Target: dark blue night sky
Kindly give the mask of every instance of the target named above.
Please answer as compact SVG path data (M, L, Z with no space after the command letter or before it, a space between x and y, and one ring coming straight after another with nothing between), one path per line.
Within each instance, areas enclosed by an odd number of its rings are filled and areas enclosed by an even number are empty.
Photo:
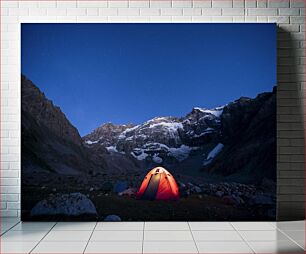
M194 106L210 108L225 104L242 96L254 97L260 92L271 91L276 82L276 28L274 24L22 24L22 72L40 88L55 104L59 106L73 125L77 127L81 135L87 134L104 122L112 122L116 124L133 123L137 124L157 116L183 116L190 112Z

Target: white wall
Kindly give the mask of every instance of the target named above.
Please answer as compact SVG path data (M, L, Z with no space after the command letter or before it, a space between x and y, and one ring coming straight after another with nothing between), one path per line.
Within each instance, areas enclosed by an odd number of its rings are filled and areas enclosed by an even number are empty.
M100 1L16 1L1 0L1 7L1 172L1 216L20 216L20 210L20 23L25 22L180 22L276 22L280 28L278 34L278 176L278 214L280 219L304 217L304 132L301 109L301 101L305 78L305 43L304 39L305 27L305 9L304 0L178 0L140 0L120 1L116 0Z

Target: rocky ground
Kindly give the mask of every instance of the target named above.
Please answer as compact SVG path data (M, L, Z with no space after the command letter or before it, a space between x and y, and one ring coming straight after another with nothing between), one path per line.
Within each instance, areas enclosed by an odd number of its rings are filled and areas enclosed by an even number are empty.
M78 188L66 182L61 184L47 184L40 186L24 186L23 197L23 215L25 219L36 220L48 220L52 219L73 220L83 219L94 220L103 220L110 215L115 215L120 217L120 219L125 221L132 220L187 220L228 220L273 220L275 217L275 195L270 193L273 187L269 181L260 187L252 185L248 185L236 183L207 183L199 184L179 182L180 194L181 197L179 201L154 201L136 200L135 195L137 188L127 181L117 181L114 185L110 182L101 182L101 184L85 181L78 184ZM41 203L46 204L48 213L43 216L32 212L37 210L37 206L41 209ZM92 202L96 210L96 214L92 214L92 206L89 211L84 210L84 202L88 204ZM75 194L73 198L69 197L69 193L79 193L75 202ZM76 210L82 210L82 214L79 216L74 215ZM62 214L52 214L56 211L67 211ZM84 201L85 196L89 201Z

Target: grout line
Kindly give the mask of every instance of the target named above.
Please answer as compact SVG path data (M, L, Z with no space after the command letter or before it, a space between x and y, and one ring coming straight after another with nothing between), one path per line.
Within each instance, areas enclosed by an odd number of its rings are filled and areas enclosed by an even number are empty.
M250 249L251 249L253 253L257 253L256 252L248 242L248 241L244 239L242 235L240 234L239 230L237 230L234 226L232 222L230 222L231 225L241 238L242 238L243 242L245 242Z
M97 221L94 227L88 240L84 249L83 254L84 254L86 250L92 236L94 232L98 222Z
M144 240L145 226L145 222L143 222L143 232L142 245L142 249L141 253L143 254L144 248Z
M288 235L285 233L286 232L278 228L275 228L282 233L293 242L304 250L305 250L305 247L302 246L292 238ZM305 231L304 232L305 234Z
M9 231L21 222L20 220L19 222L18 222L15 224L14 224L8 229L2 233L0 235L1 236L8 232Z
M277 229L277 221L273 222L267 222L275 229ZM275 224L274 225L274 223L275 223Z
M55 226L58 222L56 222L49 230L37 243L28 253L32 253L34 250L39 244L50 232Z
M190 226L189 222L187 222L190 232L191 232L192 238L194 242L196 247L197 253L200 253L198 248L197 243L194 238L193 233Z

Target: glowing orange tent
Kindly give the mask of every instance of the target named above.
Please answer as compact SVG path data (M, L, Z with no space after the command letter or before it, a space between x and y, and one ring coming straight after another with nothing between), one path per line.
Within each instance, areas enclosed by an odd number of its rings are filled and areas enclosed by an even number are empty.
M137 198L149 200L179 200L179 190L176 182L173 176L165 169L161 167L156 167L149 172L145 177L136 195Z

